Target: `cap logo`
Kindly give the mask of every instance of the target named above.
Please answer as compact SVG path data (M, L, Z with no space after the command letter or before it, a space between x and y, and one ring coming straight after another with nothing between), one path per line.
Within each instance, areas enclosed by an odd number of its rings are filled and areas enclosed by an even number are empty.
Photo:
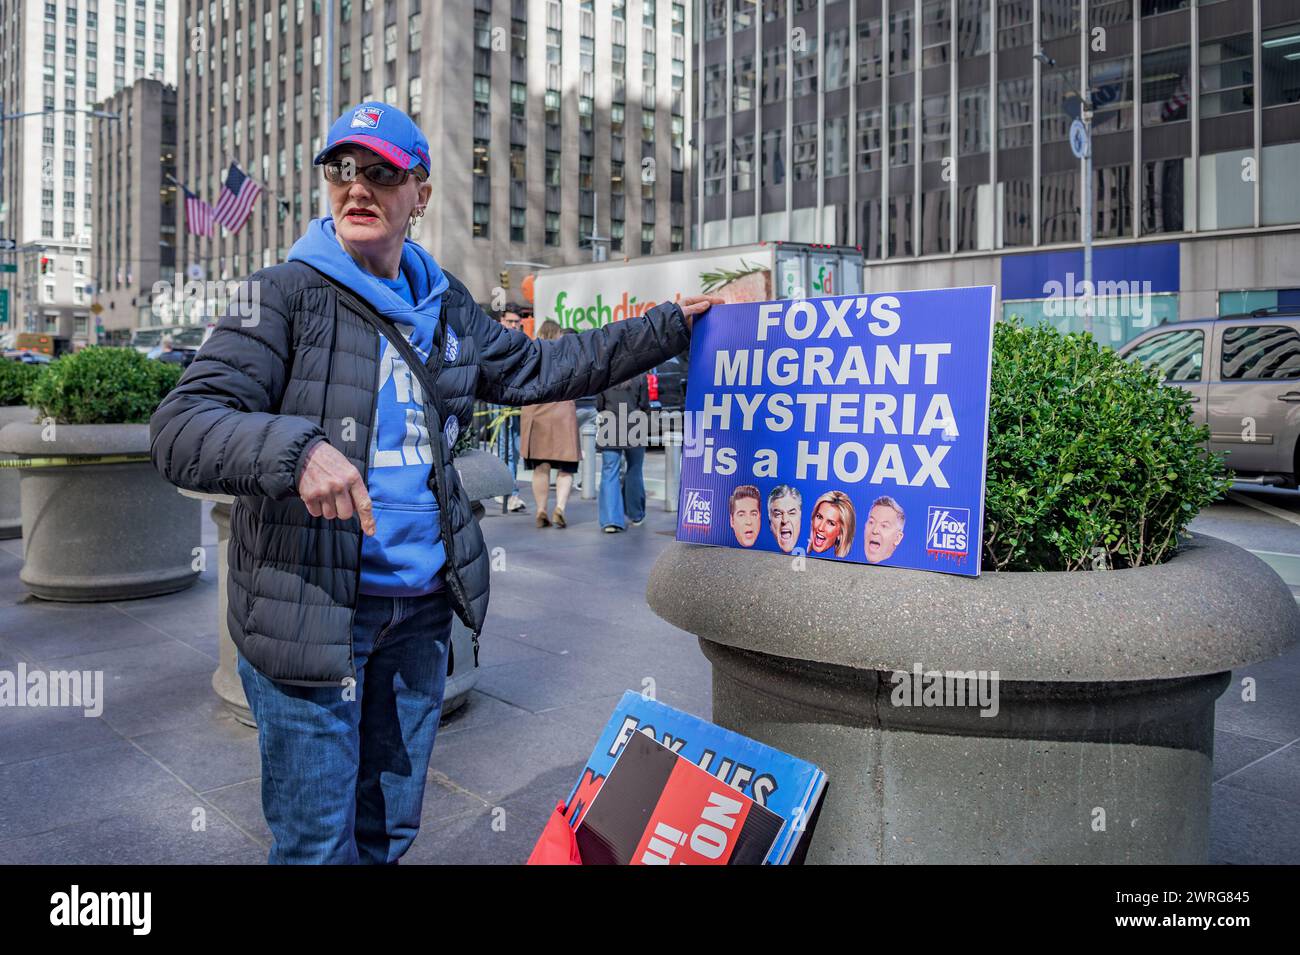
M356 110L353 115L350 125L353 129L357 127L374 129L378 126L383 110L377 107L363 107Z

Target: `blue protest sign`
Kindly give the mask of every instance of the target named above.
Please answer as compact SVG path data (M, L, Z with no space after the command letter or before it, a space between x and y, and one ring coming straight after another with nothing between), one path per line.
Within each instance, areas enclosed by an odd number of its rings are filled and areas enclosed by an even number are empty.
M685 412L677 540L977 576L980 564L994 297L993 286L714 306L694 324Z

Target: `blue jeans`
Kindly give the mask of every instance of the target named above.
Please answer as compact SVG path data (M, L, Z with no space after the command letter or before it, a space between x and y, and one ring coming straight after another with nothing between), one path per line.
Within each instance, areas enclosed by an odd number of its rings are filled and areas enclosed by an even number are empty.
M598 497L599 520L601 527L614 526L624 530L626 520L639 521L645 518L646 503L643 473L645 451L644 447L632 447L622 450L606 450L602 452L602 471ZM624 457L628 460L626 473L620 480L620 474Z
M272 682L239 655L238 669L258 730L261 759L263 812L273 837L268 863L394 863L406 852L418 832L428 764L441 713L446 677L452 612L444 589L421 597L393 598L359 594L352 632L357 686L301 686Z

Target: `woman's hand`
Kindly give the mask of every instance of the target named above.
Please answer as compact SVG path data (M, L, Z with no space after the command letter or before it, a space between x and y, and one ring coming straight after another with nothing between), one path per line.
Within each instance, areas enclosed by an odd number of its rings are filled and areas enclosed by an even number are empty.
M693 328L693 318L704 313L714 304L724 304L725 300L718 296L693 296L682 299L679 303L687 322L689 328Z
M298 486L299 493L311 516L332 519L349 520L355 513L359 516L363 533L372 537L376 530L372 504L360 473L345 456L326 441L321 441L310 450Z

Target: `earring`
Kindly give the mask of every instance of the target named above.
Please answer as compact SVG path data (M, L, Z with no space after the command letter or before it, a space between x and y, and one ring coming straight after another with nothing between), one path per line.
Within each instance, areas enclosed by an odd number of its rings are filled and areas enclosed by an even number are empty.
M412 214L412 218L419 218L423 216L425 212L424 207L419 207L414 210Z

